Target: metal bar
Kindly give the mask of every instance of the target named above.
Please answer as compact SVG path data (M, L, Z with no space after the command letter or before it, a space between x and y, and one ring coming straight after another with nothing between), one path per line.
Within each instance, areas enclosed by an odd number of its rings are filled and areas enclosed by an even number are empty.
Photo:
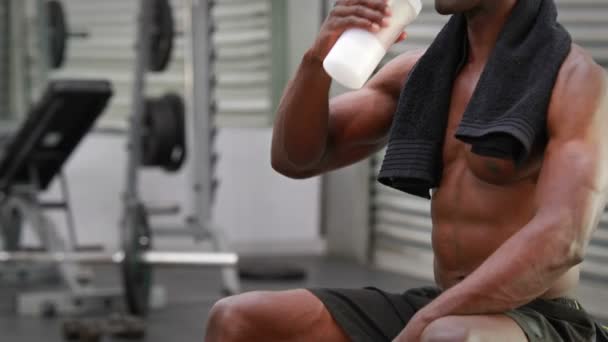
M25 1L11 1L9 7L10 29L9 27L10 39L10 71L10 92L9 96L11 113L15 118L24 117L30 104L30 89L28 86L27 63L27 47L26 36Z
M66 211L65 211L67 227L68 237L72 248L76 248L78 245L78 239L74 215L72 208L68 182L67 178L65 174L62 169L59 175L62 196Z
M9 56L10 50L10 43L9 45L10 37L10 25L9 0L0 0L0 118L7 119L11 117L10 113L9 102L10 76L10 60Z
M153 18L152 10L150 6L151 2L147 0L139 0L139 8L136 43L136 59L133 66L134 72L134 79L132 91L131 111L128 138L127 169L125 192L126 211L133 210L138 203L138 184L139 180L138 175L138 168L141 157L142 121L145 103L145 75L149 64L150 28Z
M176 204L171 206L161 207L159 206L155 207L148 205L146 205L146 211L148 215L153 216L172 216L177 215L179 214L181 210L180 206Z
M106 253L96 253L92 252L82 253L66 253L58 252L54 253L44 252L0 252L0 262L45 263L63 263L68 262L72 263L95 264L109 264L120 263L124 258L124 254L119 252L114 254Z
M39 202L38 204L41 209L48 210L63 210L67 208L67 203L62 201L42 201L44 202Z
M153 226L151 229L153 233L153 236L160 236L187 237L191 237L200 234L201 228L196 225L189 225L187 226ZM209 233L207 232L202 236L207 237Z
M194 266L198 267L209 266L233 266L237 264L238 260L238 256L233 253L217 253L181 252L161 252L149 251L147 252L143 252L140 256L141 261L146 264L172 266Z
M30 252L0 252L0 263L16 262L17 263L63 263L96 264L100 265L113 264L121 264L125 259L125 254L121 252L110 253L106 252L66 253ZM202 267L233 266L237 264L238 260L238 256L233 253L215 253L181 252L148 251L141 253L139 258L141 263L159 266L189 266Z
M200 228L205 228L199 223L211 221L211 186L213 178L211 160L212 150L210 133L213 125L211 111L213 100L213 90L210 83L213 65L212 54L214 48L210 33L212 25L211 8L210 2L198 0L189 0L189 11L185 12L188 36L185 57L186 93L186 100L191 128L190 140L192 153L190 153L192 166L189 176L191 177L193 210L192 217L196 219L195 225ZM194 237L198 240L204 239L206 232L202 230Z

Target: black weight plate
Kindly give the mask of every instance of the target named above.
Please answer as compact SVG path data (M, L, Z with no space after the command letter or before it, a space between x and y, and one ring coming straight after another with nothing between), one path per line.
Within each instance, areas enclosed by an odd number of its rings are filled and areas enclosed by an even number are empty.
M158 99L146 99L146 108L144 116L144 128L145 132L143 142L142 164L145 166L158 167L163 167L171 162L170 155L176 140L175 133L176 129L176 124L173 112L170 104L162 98Z
M172 126L174 128L173 143L167 164L164 165L165 170L172 172L178 171L182 166L186 159L187 153L185 123L185 107L181 96L174 94L168 94L163 97L163 100L167 103L169 108L171 108L171 117L174 122Z
M46 2L48 30L48 38L49 60L50 67L54 69L58 69L64 64L66 55L67 45L67 22L64 9L60 1L56 0L50 0Z
M150 33L150 51L149 70L155 72L160 72L166 69L171 59L175 35L173 14L171 5L168 0L152 0L153 20Z
M176 135L177 129L177 121L170 103L163 98L162 98L157 101L155 107L151 110L152 130L154 139L157 140L156 150L154 153L156 157L156 164L161 167L166 168L170 165L172 161L171 156L178 139Z
M150 167L162 167L166 162L166 156L171 149L167 145L172 145L172 133L174 130L172 123L165 118L170 115L170 109L167 104L162 101L162 99L151 98L146 100L143 123L145 134L144 132L142 151L142 165Z
M142 141L142 165L150 167L161 167L170 172L174 172L180 169L184 162L186 157L186 143L185 120L184 104L180 96L173 94L169 94L159 99L147 99L143 120L144 134Z
M148 312L151 288L152 284L152 266L142 263L139 257L141 253L150 249L152 245L151 240L151 233L147 218L147 214L143 205L139 204L127 215L125 225L123 232L123 251L125 257L122 264L123 283L126 302L129 313L138 316L146 316Z
M156 100L147 98L149 99L145 99L143 119L142 122L143 130L141 158L141 164L144 166L155 166L155 158L156 160L155 151L157 150L156 145L158 143L157 139L154 139L153 125L153 121L151 113L152 108L155 104Z

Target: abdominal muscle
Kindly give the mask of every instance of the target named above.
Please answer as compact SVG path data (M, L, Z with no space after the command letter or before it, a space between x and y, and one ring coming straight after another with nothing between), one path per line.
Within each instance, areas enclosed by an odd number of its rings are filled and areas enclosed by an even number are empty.
M463 280L477 268L507 240L521 229L533 218L533 201L536 177L532 176L500 185L491 184L483 181L471 171L470 163L463 159L455 161L444 171L441 186L433 195L432 204L433 234L433 246L435 258L434 272L437 285L443 289L448 289ZM551 288L541 297L547 299L569 296L578 284L580 269L576 266L555 282Z

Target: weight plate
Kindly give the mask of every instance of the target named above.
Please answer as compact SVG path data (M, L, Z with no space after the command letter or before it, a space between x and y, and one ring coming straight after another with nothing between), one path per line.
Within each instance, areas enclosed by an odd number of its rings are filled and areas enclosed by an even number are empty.
M171 103L164 98L158 100L156 109L153 113L153 117L155 124L155 134L160 143L158 146L158 154L159 166L160 166L167 170L171 169L172 157L172 153L179 140L178 133L179 135L177 114L173 110Z
M153 275L152 272L152 266L142 263L139 257L141 253L150 249L152 245L150 228L148 223L146 210L143 205L139 204L125 217L126 222L123 231L123 249L125 257L122 264L123 283L126 302L129 313L138 316L145 316L148 312L151 288Z
M152 13L153 20L149 34L150 36L150 53L149 70L155 72L160 72L166 69L170 61L175 37L173 13L171 5L168 0L153 0L152 5L153 15Z
M172 143L172 139L171 135L174 130L172 123L163 117L170 115L168 106L159 99L147 99L146 104L143 121L145 134L143 139L142 164L149 167L160 167L164 165L166 157L165 156L170 148L165 146Z
M165 170L172 172L178 171L181 167L186 159L187 151L185 126L186 128L185 117L185 108L181 96L174 94L168 94L163 97L163 99L171 109L171 116L174 122L173 126L175 130L174 138L174 142L169 157L168 162L165 166Z
M170 172L178 171L184 163L186 156L186 142L185 119L184 105L180 95L170 94L158 99L150 99L146 100L146 107L144 115L143 124L145 133L142 142L142 165L150 167L161 167Z
M56 69L60 68L64 64L66 55L67 45L67 22L63 6L59 0L50 0L46 2L48 33L48 43L49 63L51 68Z
M153 121L151 113L152 109L155 104L155 100L148 98L145 100L143 118L142 122L143 128L143 132L141 158L141 164L144 166L155 166L155 158L156 160L155 151L157 150L156 145L158 142L158 140L154 138L153 125Z

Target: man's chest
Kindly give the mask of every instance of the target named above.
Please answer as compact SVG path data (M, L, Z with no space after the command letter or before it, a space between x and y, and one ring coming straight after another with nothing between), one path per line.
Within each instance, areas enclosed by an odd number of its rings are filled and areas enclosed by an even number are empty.
M535 146L535 150L531 158L522 165L516 165L514 161L481 156L471 152L471 146L455 138L455 134L459 127L471 99L474 95L482 70L469 70L465 68L455 80L452 92L443 149L443 160L444 170L448 170L452 164L465 162L470 171L479 179L492 184L503 185L526 178L535 177L539 174L542 162L544 146Z

